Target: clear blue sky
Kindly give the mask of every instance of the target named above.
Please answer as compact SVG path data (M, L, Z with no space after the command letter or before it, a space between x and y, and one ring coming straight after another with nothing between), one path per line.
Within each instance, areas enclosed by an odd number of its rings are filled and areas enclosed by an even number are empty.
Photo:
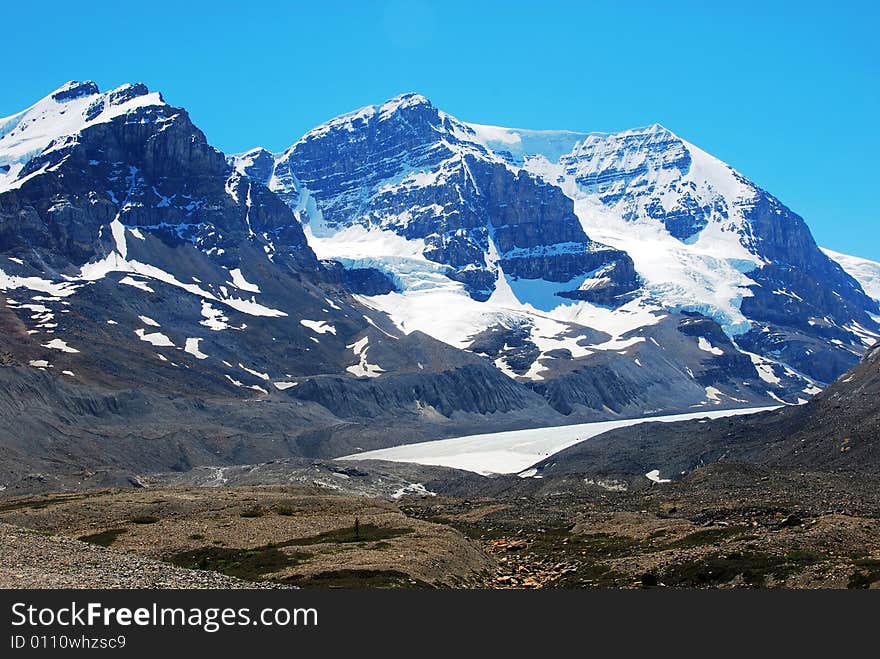
M213 144L230 153L261 145L279 151L310 128L336 115L406 91L420 91L441 108L464 120L518 127L610 131L659 122L739 169L807 219L821 245L880 260L877 206L880 142L880 40L876 32L880 10L875 2L741 1L735 2L515 2L389 0L385 2L151 1L132 3L92 0L88 2L8 3L3 9L3 72L0 76L0 117L20 110L69 79L93 79L104 89L126 82L144 81L173 104L185 106Z

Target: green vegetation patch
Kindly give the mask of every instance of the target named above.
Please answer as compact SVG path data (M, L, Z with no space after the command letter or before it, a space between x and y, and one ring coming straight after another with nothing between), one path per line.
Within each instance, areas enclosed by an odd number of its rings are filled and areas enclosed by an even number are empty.
M246 580L257 581L264 579L268 575L297 565L310 558L311 554L303 552L285 552L274 546L269 545L254 549L245 549L214 547L204 547L179 553L166 558L166 561L174 565L190 569L209 570Z
M880 560L876 559L862 559L855 561L856 569L850 577L848 584L848 588L857 589L869 588L873 583L880 582Z
M825 559L821 554L803 551L794 551L784 555L779 555L761 552L733 552L726 554L717 554L671 567L664 572L660 579L665 585L675 587L703 587L723 585L731 582L740 577L745 584L753 586L764 586L769 576L783 579Z
M161 520L157 517L148 515L140 515L132 518L130 521L135 524L146 525L158 523Z
M208 570L247 580L256 581L272 577L268 576L304 562L313 557L311 553L299 551L290 551L290 548L328 543L339 543L378 542L376 549L383 549L391 546L381 541L413 532L411 528L380 527L370 524L358 525L357 534L354 526L338 529L307 538L299 538L250 549L208 546L182 552L166 557L166 562L190 569ZM321 586L370 588L385 587L415 587L402 582L397 586L398 576L410 580L409 576L402 573L388 574L378 571L342 571L336 576L322 577ZM355 573L365 572L359 578L365 579L364 585L344 586L356 578ZM374 583L383 583L388 585L370 585Z
M52 531L35 529L21 528L21 532L28 535L33 535L45 537L50 537L55 535Z
M435 588L431 584L396 570L346 569L322 572L308 577L292 577L288 581L304 588L361 589L430 589Z
M747 527L737 526L729 527L713 527L699 530L671 542L667 543L660 548L663 549L678 549L693 548L708 545L715 544L734 537L741 536L749 530Z
M105 530L100 532L79 537L78 540L91 544L107 547L111 546L119 536L127 532L127 528L117 528Z
M411 528L400 528L382 527L371 524L359 524L357 529L353 526L328 531L311 537L295 539L285 542L282 546L304 546L328 543L344 543L373 542L391 539L411 533L415 530Z
M0 505L0 513L11 512L24 509L35 510L43 509L53 505L58 505L66 503L78 501L91 497L98 496L104 491L86 494L70 494L48 495L39 499L31 499L17 500Z

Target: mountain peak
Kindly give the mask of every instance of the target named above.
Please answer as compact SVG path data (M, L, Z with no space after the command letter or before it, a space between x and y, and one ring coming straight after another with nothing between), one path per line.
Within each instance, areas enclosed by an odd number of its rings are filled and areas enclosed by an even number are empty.
M106 94L110 105L118 105L135 98L146 96L151 94L149 88L143 83L126 83L112 90ZM160 93L155 93L155 100L161 103L165 103Z
M645 131L654 133L659 132L671 132L665 127L659 123L656 122L644 128Z
M408 92L394 97L388 100L381 105L379 109L392 111L405 108L421 105L432 106L431 101L419 93L413 92Z
M92 81L69 81L50 94L50 98L55 101L61 103L77 98L99 94L100 91L96 83Z
M403 111L407 111L416 108L425 108L437 115L437 111L427 98L417 93L409 92L394 97L378 105L368 105L354 111L340 115L314 128L303 136L291 149L304 141L325 136L329 132L335 130L341 130L352 132L360 126L375 120L382 122L397 116Z
M432 111L436 114L436 110L429 100L421 94L410 92L393 97L374 109L380 121L386 120L403 112L411 111L415 109Z
M637 127L615 133L603 134L605 135L626 137L627 136L644 136L648 138L655 138L659 137L665 139L678 137L675 133L659 123L656 122L647 126Z
M246 152L229 156L228 160L232 165L235 170L241 174L268 185L270 179L273 173L275 162L275 158L273 154L263 147L255 147Z

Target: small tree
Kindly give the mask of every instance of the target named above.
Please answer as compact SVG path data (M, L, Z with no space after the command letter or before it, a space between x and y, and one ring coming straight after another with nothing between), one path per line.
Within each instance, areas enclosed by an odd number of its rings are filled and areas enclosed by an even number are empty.
M360 526L359 519L360 518L356 517L354 523L354 530L355 538L356 540L360 540L360 534L359 536Z

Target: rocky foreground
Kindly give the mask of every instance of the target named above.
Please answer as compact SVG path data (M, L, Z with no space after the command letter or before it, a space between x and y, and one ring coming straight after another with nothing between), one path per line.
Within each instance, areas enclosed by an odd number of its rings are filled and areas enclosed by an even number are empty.
M513 588L857 588L880 587L880 503L876 496L879 479L854 475L779 471L734 463L719 463L702 469L678 483L646 485L611 479L588 482L580 477L537 485L532 495L484 498L439 498L408 502L405 507L409 514L451 525L479 541L499 563L492 587Z
M16 542L3 542L0 587L220 587L247 582L279 586L320 587L466 587L484 584L495 563L477 544L448 526L406 517L391 500L334 494L315 488L289 487L238 487L234 488L175 488L72 493L11 500L0 505L0 518L20 528L5 527ZM38 579L31 578L33 572L41 572Z
M214 572L184 569L133 553L119 551L66 537L0 523L0 588L43 588L56 589L93 587L121 589L168 589L215 588L226 589L266 587L273 584L255 584Z
M880 478L865 475L787 471L723 462L701 469L677 483L649 484L646 479L545 479L449 477L392 496L357 494L353 483L336 492L318 485L226 485L222 487L153 487L18 497L0 503L0 587L219 588L250 586L335 588L880 588Z

